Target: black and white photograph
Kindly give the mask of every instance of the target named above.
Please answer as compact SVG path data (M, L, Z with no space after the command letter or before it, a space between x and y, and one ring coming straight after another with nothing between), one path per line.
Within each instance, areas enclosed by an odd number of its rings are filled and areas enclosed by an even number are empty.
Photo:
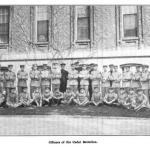
M122 135L150 135L150 5L139 5L135 4L129 5L99 5L87 5L53 5L49 4L33 5L0 5L0 136L82 136ZM93 143L92 138L89 142Z

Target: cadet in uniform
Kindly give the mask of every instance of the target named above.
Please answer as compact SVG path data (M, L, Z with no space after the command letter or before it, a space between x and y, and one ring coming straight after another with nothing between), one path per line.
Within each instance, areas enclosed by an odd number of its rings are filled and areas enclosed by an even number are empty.
M98 71L97 67L98 69L98 64L95 64L94 67L94 69L91 73L90 78L92 81L92 92L94 92L94 88L97 87L100 89L100 83L101 75L100 71Z
M140 70L140 66L136 66L136 71L134 75L132 77L132 86L135 90L136 92L136 89L141 87L140 78L141 80L141 74L142 74Z
M121 73L118 72L118 66L114 66L114 70L112 74L113 78L112 86L114 89L115 93L119 94L120 85L121 79Z
M43 70L41 72L41 91L43 95L44 92L46 87L49 86L50 88L50 72L48 71L47 64L43 64Z
M37 70L37 65L35 64L33 64L33 70L30 71L30 76L31 80L30 85L30 92L31 98L33 98L32 95L35 89L35 87L38 87L36 86L40 87L40 71Z
M110 83L108 79L109 73L107 70L107 66L105 65L103 65L103 68L104 70L101 75L102 75L102 82L101 87L102 85L101 89L102 87L102 96L104 99L105 96L108 92L109 86L110 88Z
M14 81L16 80L16 76L14 72L12 71L13 67L13 65L8 65L8 72L5 73L6 87L6 95L8 96L10 92L10 90L13 86L14 88Z
M86 65L84 64L83 63L82 70L79 74L80 80L80 86L84 87L85 91L87 95L89 94L88 90L89 86L89 73L86 69Z
M133 74L130 70L130 65L129 65L127 66L126 67L126 71L123 72L122 79L122 87L126 88L127 93L128 91L131 86L131 82Z
M126 94L125 88L121 87L120 88L120 93L118 95L118 105L120 106L124 106L125 101L128 96L127 92Z
M27 107L25 106L30 106L31 98L30 100L30 95L27 91L27 86L26 86L22 87L22 89L23 90L19 95L19 97L20 107L21 105Z
M141 86L145 95L147 96L149 102L149 90L150 86L149 86L150 72L148 70L149 66L147 65L143 65L143 70L141 74L140 83L141 81Z
M60 90L63 94L66 90L68 77L68 71L65 70L65 65L67 64L64 63L59 64L61 65L61 72L60 85Z
M78 72L75 68L75 65L73 64L71 64L71 71L70 71L68 76L69 80L69 85L72 89L72 91L76 94L78 90L78 75L79 77Z
M111 88L114 80L113 75L114 70L114 66L115 65L111 64L109 66L110 69L108 79L110 83L110 86Z
M58 64L56 63L51 64L53 65L52 68L53 66L52 71L51 77L52 79L52 91L54 92L56 88L60 88L60 83L61 73L57 68Z
M19 70L17 74L18 80L18 94L20 94L21 93L23 89L21 88L26 87L27 87L28 74L24 69L24 65L20 65L20 72Z
M1 70L1 64L0 67L0 92L2 93L4 90L4 74Z

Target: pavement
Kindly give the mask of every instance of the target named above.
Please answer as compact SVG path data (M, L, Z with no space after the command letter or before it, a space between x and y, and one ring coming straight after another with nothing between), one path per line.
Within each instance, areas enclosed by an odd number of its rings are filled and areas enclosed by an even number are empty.
M15 116L11 115L12 116L0 116L0 135L150 135L150 119L145 118L132 118L106 117L100 117L78 116L56 115L19 115Z

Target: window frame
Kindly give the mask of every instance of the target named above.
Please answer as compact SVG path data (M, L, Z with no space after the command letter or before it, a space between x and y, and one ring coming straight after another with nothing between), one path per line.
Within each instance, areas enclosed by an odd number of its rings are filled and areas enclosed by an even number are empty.
M11 29L10 31L11 21L10 23L11 15L11 7L9 6L0 6L0 8L7 8L8 10L8 42L6 43L0 43L0 48L5 48L2 46L8 46L10 43L10 35Z
M49 18L49 10L48 13L48 21L47 19L48 23L48 30L47 28L48 32L48 40L46 41L38 41L37 36L37 25L38 19L37 21L38 15L37 17L38 13L37 15L38 11L37 7L39 6L35 6L35 16L34 14L35 20L35 26L34 24L35 30L35 44L38 45L48 45L49 41L49 27L50 23ZM46 5L47 7L50 5ZM41 6L43 5L38 5Z
M77 26L78 22L78 14L77 10L78 8L77 7L79 6L75 6L75 42L78 43L83 43L81 42L85 43L83 42L88 43L92 42L91 41L91 16L90 12L91 14L90 7L89 5L88 7L89 15L88 19L89 17L89 23L88 21L89 25L89 39L83 39L79 40L78 37L77 33L78 35L78 24Z

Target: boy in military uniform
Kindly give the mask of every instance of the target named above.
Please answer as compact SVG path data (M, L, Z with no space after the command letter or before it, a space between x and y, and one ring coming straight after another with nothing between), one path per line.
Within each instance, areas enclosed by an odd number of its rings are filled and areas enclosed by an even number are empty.
M5 78L4 80L4 74L1 70L1 64L0 66L0 92L3 92L4 90L4 82Z
M22 89L23 90L19 95L19 100L20 106L26 107L30 106L31 101L30 96L30 95L27 91L27 86L26 86L22 87Z
M71 105L76 96L73 91L72 91L70 86L67 86L66 93L65 91L63 99L62 104L69 105Z
M37 85L35 88L33 93L32 94L33 100L32 98L31 105L39 107L43 106L42 105L42 97L40 89L41 88Z
M54 92L56 88L59 88L60 90L60 82L61 74L60 70L58 70L57 66L58 68L58 64L56 63L51 64L53 65L52 68L53 66L52 71L51 77L52 79L52 91Z
M97 87L99 87L100 90L100 84L101 74L99 70L98 72L98 64L95 64L94 67L94 69L91 73L90 78L92 81L92 92L94 92L94 88Z
M43 64L43 70L41 72L41 91L43 95L44 92L46 87L49 86L50 88L50 72L48 71L47 64Z
M60 90L63 94L66 90L68 77L68 71L65 70L65 68L66 64L64 63L59 64L61 65L61 72L60 85Z
M28 74L24 69L25 66L24 65L20 65L20 72L19 70L17 74L18 80L18 93L19 95L22 91L24 86L25 88L27 86Z
M45 105L51 106L53 95L53 94L50 90L48 85L47 87L46 85L45 90L42 95L42 106L47 106Z
M108 92L109 86L110 88L110 83L108 79L109 75L109 72L107 70L107 65L103 65L103 70L104 70L101 75L102 75L102 83L101 84L102 88L101 86L102 90L102 96L104 99L105 96Z
M121 86L120 91L118 95L118 105L120 106L124 106L125 101L128 96L127 92L126 92L124 87L122 87Z
M148 102L149 100L149 88L150 88L149 84L150 76L150 72L148 70L149 66L147 65L143 65L143 70L141 74L140 83L141 81L141 86L145 95L147 96Z
M78 90L78 72L75 68L75 65L73 64L71 64L71 71L70 71L68 76L69 80L69 85L72 89L72 91L76 94Z
M113 88L111 87L110 86L109 91L104 98L103 102L108 105L116 104L115 105L117 104L118 95L115 93Z
M6 105L10 108L14 108L18 107L18 95L16 93L16 87L12 86L11 86L9 95L7 97Z
M8 96L10 92L10 90L13 86L14 88L14 81L16 80L16 76L14 72L12 71L13 67L13 65L8 65L8 72L5 73L6 87L6 95Z
M122 87L124 87L128 93L130 86L131 88L131 82L133 75L133 74L130 70L130 65L126 66L126 71L123 72L122 79Z
M35 89L35 87L40 87L40 76L41 78L40 72L41 71L37 70L37 64L33 64L33 68L30 72L30 79L31 77L30 86L30 92L31 98L33 98L32 95Z
M121 74L122 73L118 72L118 66L115 65L114 68L114 70L112 74L113 78L112 86L114 89L115 93L119 94L119 91L121 79Z
M95 106L100 106L103 102L102 94L100 93L99 86L95 86L94 89L93 93L92 94L91 103L89 104L93 104Z
M53 99L56 105L59 106L60 105L62 100L63 100L64 96L62 92L59 91L61 90L57 87L56 87L54 92L53 95Z
M110 69L108 79L110 83L110 86L111 88L114 80L113 74L114 70L114 66L115 65L111 64L110 63L109 68Z
M141 81L140 83L141 75L142 74L140 70L140 66L136 66L136 71L134 75L132 77L132 86L136 92L136 89L141 87Z
M134 104L136 100L137 96L137 95L134 90L133 88L129 88L129 92L128 96L125 101L124 103L124 107L128 109L134 108Z
M137 96L135 102L136 103L133 103L134 110L138 111L139 110L143 108L145 108L150 109L150 105L148 100L145 94L144 94L142 89L140 88L138 89L137 90Z
M82 68L82 72L81 70L79 74L80 80L80 86L84 87L85 91L88 96L89 93L88 89L89 87L89 76L90 76L88 71L86 69L86 64L83 64Z
M89 98L88 100L89 95L87 95L85 90L84 87L81 86L79 92L77 92L76 99L73 100L75 104L79 105L80 106L85 106L90 104Z

